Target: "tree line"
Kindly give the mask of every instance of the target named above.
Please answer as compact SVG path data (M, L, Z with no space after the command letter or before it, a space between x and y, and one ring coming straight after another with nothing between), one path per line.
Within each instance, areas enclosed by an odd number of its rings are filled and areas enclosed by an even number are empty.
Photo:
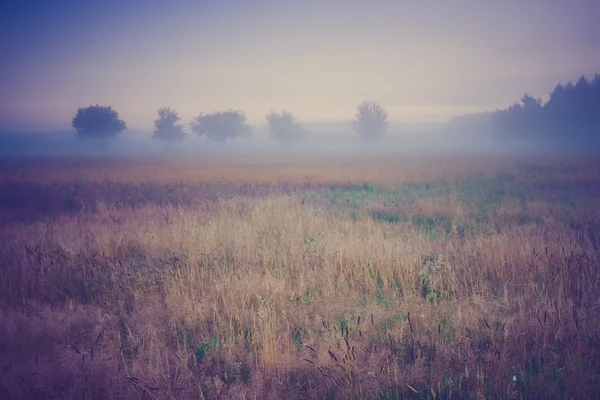
M199 137L204 137L224 145L226 141L241 137L249 137L254 131L254 127L248 123L245 113L239 110L230 109L223 111L215 111L211 113L201 113L189 123L190 130ZM127 124L111 106L92 105L87 107L80 107L72 120L72 125L76 132L76 136L80 138L109 139L115 137L127 129ZM388 125L387 119L388 115L387 111L376 101L365 101L357 106L355 117L352 123L353 129L367 142L372 142L384 135ZM265 115L270 136L284 144L289 144L304 137L306 132L302 126L290 111L284 110L279 112L271 111ZM153 138L169 142L176 142L185 139L187 135L181 118L176 110L170 107L162 107L157 112L158 116L154 123Z
M521 100L504 109L499 109L491 113L490 122L492 126L492 131L500 137L510 140L553 140L559 144L565 141L561 139L578 140L584 143L591 143L600 139L600 77L597 73L592 80L588 80L585 76L581 76L574 86L570 81L565 85L558 84L549 94L549 99L544 103L541 98L535 98L525 93Z
M483 113L453 117L447 125L447 131L452 132L456 130L469 131L482 135L489 131L502 143L534 140L538 143L549 142L558 147L578 142L580 146L600 146L600 77L597 73L592 80L581 76L576 83L558 84L549 94L549 99L545 102L526 93L520 100L505 108ZM252 135L254 127L247 123L245 115L241 110L230 110L201 113L189 123L191 132L222 144L229 140ZM108 139L127 129L127 125L112 107L95 105L79 109L72 121L78 137ZM388 113L377 101L365 101L357 105L352 127L365 142L372 142L384 136L388 126ZM305 136L306 132L292 112L284 110L279 112L272 111L265 115L270 136L284 144L290 144ZM154 122L154 138L170 142L181 141L187 136L177 110L164 106L157 111L158 117Z

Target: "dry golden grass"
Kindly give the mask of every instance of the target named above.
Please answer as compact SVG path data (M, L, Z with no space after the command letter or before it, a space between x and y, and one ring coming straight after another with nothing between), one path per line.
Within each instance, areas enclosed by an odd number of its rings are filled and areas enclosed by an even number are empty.
M2 300L0 338L0 397L7 398L331 398L593 398L600 388L600 323L596 317L600 305L599 210L598 192L571 189L585 175L591 183L595 166L589 163L564 173L551 171L552 163L536 162L534 173L508 160L483 161L446 159L431 167L431 160L394 173L389 165L408 165L406 160L359 160L350 168L326 159L269 172L278 161L247 161L211 167L195 175L183 168L185 187L228 171L240 194L203 202L174 205L153 201L126 206L102 200L93 206L22 223L13 221L0 228L0 296ZM169 164L164 175L151 173L162 165L138 164L119 176L116 166L96 165L81 175L63 166L51 164L26 178L31 182L82 180L88 183L105 179L136 184L146 181L167 182L181 165ZM480 175L491 178L501 172L513 176L479 183L480 192L471 193L469 183L435 197L427 186L404 190L400 182L448 181L439 190ZM279 187L255 194L241 182L255 175L252 186L286 177L297 184L314 172L314 187L279 194ZM351 186L340 199L326 184L342 182L397 184L398 190ZM372 208L402 213L403 217L390 223L373 217ZM522 188L532 191L519 198ZM565 201L555 198L565 191Z

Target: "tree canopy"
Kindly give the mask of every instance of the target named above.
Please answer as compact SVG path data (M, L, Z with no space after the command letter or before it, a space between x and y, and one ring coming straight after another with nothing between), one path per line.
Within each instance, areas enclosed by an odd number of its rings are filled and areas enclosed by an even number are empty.
M571 82L564 85L558 84L549 95L549 99L545 103L540 99L534 98L526 93L521 100L506 108L497 110L492 115L492 128L501 137L520 140L537 139L541 140L558 139L567 139L571 141L578 141L582 143L598 143L600 139L600 133L597 129L600 125L600 77L596 74L593 80L588 80L582 75L574 86Z
M81 138L85 138L108 139L114 137L122 131L127 129L126 123L119 118L119 114L110 106L105 106L95 105L82 108L80 107L72 120L72 126L77 132L77 136Z
M181 119L175 109L171 109L170 107L164 107L157 110L158 118L154 122L154 138L167 141L175 141L183 139L185 137L185 133L183 130L183 125L179 123Z
M291 112L284 110L280 112L270 111L265 117L268 123L268 128L270 136L275 139L279 140L283 143L289 143L297 140L304 136L305 132L301 125L297 121Z
M254 129L252 126L246 123L246 117L244 113L238 110L228 110L226 111L216 111L208 114L200 113L190 124L191 130L199 136L205 136L210 139L224 144L228 140L234 139L238 137L245 137L251 135Z
M372 102L365 101L358 105L355 117L352 123L355 131L360 134L364 141L369 142L375 141L384 135L388 125L387 117L388 115L385 109L377 102L371 101Z

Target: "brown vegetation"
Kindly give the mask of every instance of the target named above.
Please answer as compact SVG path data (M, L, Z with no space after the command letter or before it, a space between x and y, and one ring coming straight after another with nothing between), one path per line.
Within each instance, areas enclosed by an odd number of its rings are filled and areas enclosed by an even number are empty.
M0 399L82 399L119 398L161 399L232 398L593 398L600 390L600 323L597 317L600 304L600 165L590 160L432 158L385 160L324 159L208 161L86 160L4 161L0 189Z

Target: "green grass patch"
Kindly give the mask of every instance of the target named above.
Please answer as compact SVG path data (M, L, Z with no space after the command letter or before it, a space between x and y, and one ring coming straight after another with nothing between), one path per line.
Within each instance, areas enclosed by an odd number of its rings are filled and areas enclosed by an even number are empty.
M420 233L420 234L432 240L436 239L443 235L449 235L452 231L452 220L449 215L439 214L432 216L412 215L411 222Z

